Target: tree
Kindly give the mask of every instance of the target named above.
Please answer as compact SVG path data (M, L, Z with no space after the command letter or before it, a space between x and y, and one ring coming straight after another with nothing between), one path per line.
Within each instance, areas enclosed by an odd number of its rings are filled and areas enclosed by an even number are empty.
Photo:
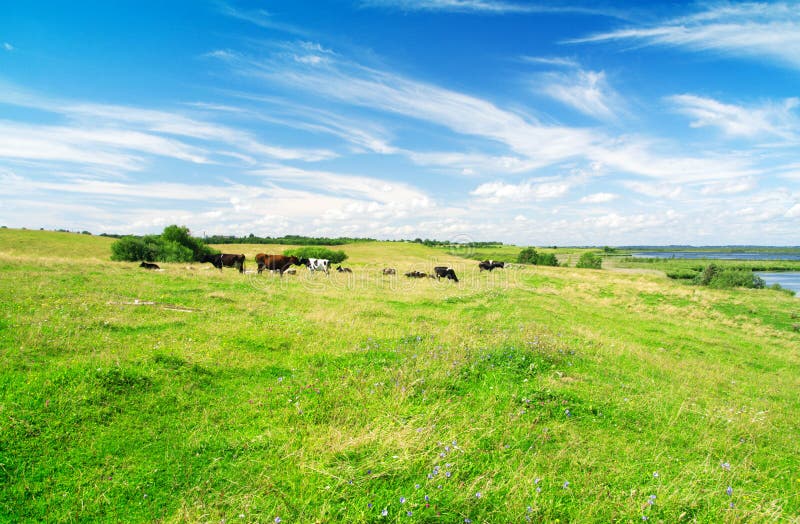
M596 254L592 252L587 251L582 254L579 259L576 265L577 268L601 269L602 263L602 258Z

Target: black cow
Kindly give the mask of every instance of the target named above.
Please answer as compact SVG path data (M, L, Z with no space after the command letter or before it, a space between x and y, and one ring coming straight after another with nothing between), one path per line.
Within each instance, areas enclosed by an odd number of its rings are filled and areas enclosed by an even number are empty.
M459 281L453 269L445 266L438 266L434 268L435 273L437 279L444 278L450 279L456 282L460 282Z
M235 267L240 273L244 272L245 254L206 254L201 261L201 263L210 263L221 271L223 267Z
M349 268L344 268L340 265L336 267L337 272L346 273L352 273L352 270Z
M479 262L479 267L481 271L486 270L491 271L497 268L505 268L505 263L491 260L486 260Z
M160 268L157 264L153 263L149 263L144 261L142 261L139 267L141 267L150 270L159 270Z
M264 269L274 270L278 270L281 276L293 265L307 265L308 259L300 259L296 256L276 255L271 255L260 253L255 256L258 267L258 271L259 275Z

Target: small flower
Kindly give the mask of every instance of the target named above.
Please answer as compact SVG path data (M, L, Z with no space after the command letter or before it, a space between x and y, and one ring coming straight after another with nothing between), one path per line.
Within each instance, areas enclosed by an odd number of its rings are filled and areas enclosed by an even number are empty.
M408 510L406 514L410 517L413 514L411 510Z
M415 484L415 489L420 489L420 484Z
M388 509L384 508L381 514L383 516L387 516L388 514Z
M400 503L403 504L406 502L406 498L404 497L400 497Z
M726 490L726 494L729 496L732 496L733 490L732 486L728 486Z
M535 484L540 484L538 483L542 480L539 478L535 478L534 483Z
M373 505L372 503L368 503L368 508L371 509L372 509Z
M449 471L448 470L445 474L446 477L449 478L451 477L451 472Z
M480 498L482 497L482 493L481 492L477 492L475 496L476 498Z
M534 490L538 493L542 492L541 491L541 487L536 487L536 490Z
M562 489L568 489L570 485L569 481L565 481L562 487L564 488Z
M471 519L467 518L464 519L465 524L470 524L472 522Z
M527 506L526 510L528 514L533 512L533 508L531 506Z
M280 524L282 520L279 516L276 516L274 520L274 521L276 524Z
M239 518L242 519L246 518L245 517L245 515L243 514L239 514Z
M429 500L430 500L428 495L425 495L424 498L425 502L429 502Z
M656 471L652 473L654 478L659 478L659 473L660 472Z
M642 521L647 521L648 519L649 518L645 515L642 515Z
M721 463L722 470L723 469L729 471L731 467L730 463L728 462L725 462Z
M565 409L565 414L568 418L571 414L569 409Z

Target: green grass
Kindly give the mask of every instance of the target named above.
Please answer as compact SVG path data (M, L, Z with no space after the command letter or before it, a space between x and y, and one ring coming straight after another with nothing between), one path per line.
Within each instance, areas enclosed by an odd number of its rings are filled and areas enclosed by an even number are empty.
M126 522L274 522L461 522L563 522L660 521L731 522L796 521L800 510L800 361L800 300L772 290L714 290L687 286L656 273L538 267L479 273L474 262L419 244L370 242L343 246L354 274L275 276L220 272L207 264L162 264L163 272L142 271L135 263L108 262L110 239L62 233L0 230L0 521L23 522L121 521ZM462 282L405 279L401 273L413 269L427 271L439 263L453 264ZM221 246L252 259L256 252L277 253L292 246ZM382 267L397 267L399 278L380 275Z

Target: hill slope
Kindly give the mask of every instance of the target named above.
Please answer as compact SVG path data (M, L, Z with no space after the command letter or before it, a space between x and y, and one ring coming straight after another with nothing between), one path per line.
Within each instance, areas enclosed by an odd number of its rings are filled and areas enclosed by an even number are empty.
M148 272L131 263L108 262L108 238L0 229L0 512L12 520L219 521L265 522L414 521L471 522L652 520L712 522L795 518L799 511L800 301L769 290L718 291L683 286L658 275L541 267L479 273L475 263L418 245L380 242L344 246L353 274L277 276L220 272L208 265L163 264L164 272ZM382 267L427 271L439 264L453 264L461 282L383 276ZM220 246L230 252L270 252L270 246Z

